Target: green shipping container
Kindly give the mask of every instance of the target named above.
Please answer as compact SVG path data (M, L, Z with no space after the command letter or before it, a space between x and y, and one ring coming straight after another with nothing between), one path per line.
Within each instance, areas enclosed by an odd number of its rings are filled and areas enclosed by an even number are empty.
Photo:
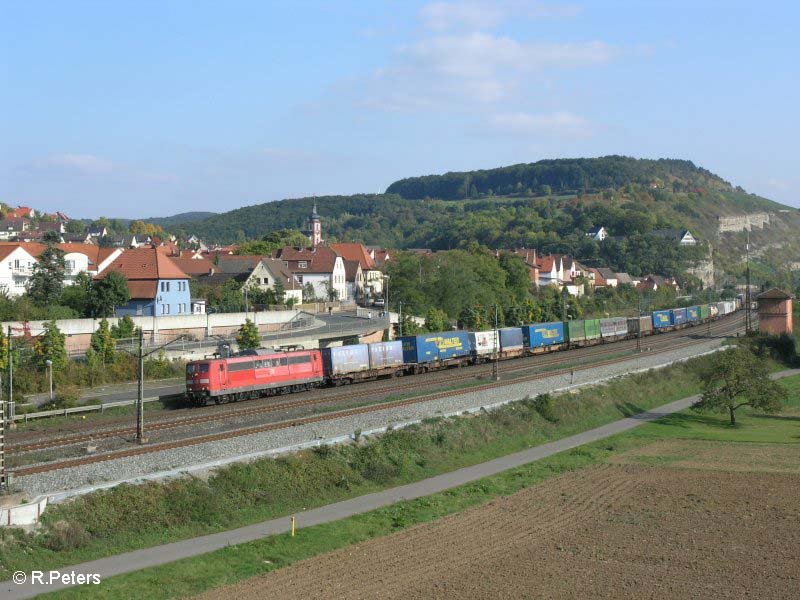
M586 340L585 325L585 320L574 320L566 323L565 330L567 335L567 339L570 343Z
M601 337L600 319L586 319L585 322L585 331L586 339L596 339Z
M709 305L705 304L707 305L701 305L699 306L700 314L700 319L703 320L710 318L710 309Z

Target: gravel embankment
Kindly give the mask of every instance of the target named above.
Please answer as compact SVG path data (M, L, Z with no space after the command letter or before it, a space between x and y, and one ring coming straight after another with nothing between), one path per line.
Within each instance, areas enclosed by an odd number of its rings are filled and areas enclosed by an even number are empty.
M642 369L661 367L714 350L722 344L722 340L712 340L694 346L653 355L643 353L641 357L616 364L575 371L573 380L570 375L554 375L538 381L515 383L492 390L455 392L448 398L322 422L244 436L177 449L21 477L16 479L16 487L30 496L69 490L50 499L55 501L81 492L84 488L105 487L120 482L164 477L185 472L201 472L218 465L317 444L344 440L358 429L366 434L435 416L456 414L574 386L587 385Z

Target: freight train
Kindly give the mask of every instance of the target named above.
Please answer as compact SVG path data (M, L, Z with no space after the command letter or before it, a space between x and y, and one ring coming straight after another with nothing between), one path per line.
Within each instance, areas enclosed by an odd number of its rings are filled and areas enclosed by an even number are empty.
M297 392L316 387L346 385L360 381L422 373L429 371L527 355L605 343L679 329L707 322L731 313L741 307L738 301L725 301L711 304L655 311L644 316L631 318L617 317L531 324L480 332L454 331L400 337L394 341L285 352L264 349L252 350L234 357L200 360L187 363L185 399L195 405L205 405L212 401L218 404L246 399Z

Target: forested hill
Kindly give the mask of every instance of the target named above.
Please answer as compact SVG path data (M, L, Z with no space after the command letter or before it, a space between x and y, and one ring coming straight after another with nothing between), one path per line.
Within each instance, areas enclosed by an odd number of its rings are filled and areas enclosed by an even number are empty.
M448 200L474 198L483 196L583 194L624 187L634 184L670 192L686 192L698 190L735 191L731 184L707 170L696 166L691 161L672 159L639 159L621 156L608 156L597 158L557 159L490 169L406 178L393 183L387 188L387 192L409 199L439 198ZM755 202L753 208L773 209L780 208L771 201Z
M248 206L199 220L166 226L173 233L195 234L208 242L227 243L259 238L274 230L303 228L315 200L319 207L325 239L332 241L357 241L394 248L428 247L435 249L455 248L474 241L492 248L523 246L545 250L577 253L589 228L602 225L613 235L645 234L654 229L686 228L707 241L716 236L718 217L758 211L777 212L786 207L742 190L688 161L666 159L642 160L615 156L595 159L555 160L490 170L406 179L391 185L386 194L373 194L290 199ZM416 199L404 197L416 187L448 189L467 176L470 180L470 199L456 198L442 191L443 199Z

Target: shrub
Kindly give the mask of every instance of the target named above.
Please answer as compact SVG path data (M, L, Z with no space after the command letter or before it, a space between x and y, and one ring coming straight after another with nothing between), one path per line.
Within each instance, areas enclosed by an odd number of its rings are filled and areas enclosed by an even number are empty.
M89 543L90 537L80 522L72 521L57 521L50 526L45 539L44 545L49 549L56 551L70 550L79 548Z
M553 423L557 423L559 419L556 413L556 406L554 398L549 394L541 394L536 397L534 401L534 408L539 415L547 421Z

